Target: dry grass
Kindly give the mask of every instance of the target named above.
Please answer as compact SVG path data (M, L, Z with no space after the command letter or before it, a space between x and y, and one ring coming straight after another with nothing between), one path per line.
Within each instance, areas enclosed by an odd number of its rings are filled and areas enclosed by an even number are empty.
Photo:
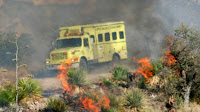
M200 112L200 105L195 102L190 102L190 109L189 110L185 110L182 106L177 112Z

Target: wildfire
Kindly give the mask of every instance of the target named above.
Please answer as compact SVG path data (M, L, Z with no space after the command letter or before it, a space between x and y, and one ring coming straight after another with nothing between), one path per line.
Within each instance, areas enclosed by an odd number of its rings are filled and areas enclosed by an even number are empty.
M150 59L149 59L145 57L146 58L142 58L142 59L137 61L138 64L141 64L140 68L139 66L136 72L137 73L139 73L143 75L146 79L146 83L149 83L152 76L153 76L153 72L151 71L153 71L153 67L150 63ZM134 56L133 60L135 61L136 59Z
M101 107L106 108L104 109L109 109L110 107L110 100L106 97L108 96L103 95L99 92L96 92L92 93L92 98L89 98L85 96L84 99L82 94L79 99L82 104L83 104L83 108L80 108L83 110L84 109L88 110L92 112L99 112L101 111ZM71 59L68 59L62 63L61 64L58 68L60 74L58 75L57 79L61 81L62 84L63 92L71 95L72 95L74 91L73 87L74 89L76 85L71 85L67 82L68 76L68 70L71 65L72 62Z
M168 48L167 54L165 56L165 61L167 66L174 65L177 61L173 55L172 55L170 50Z
M67 81L68 77L68 73L69 65L70 67L72 62L71 59L68 59L66 60L62 63L60 64L62 65L58 66L59 75L58 75L57 79L61 81L63 89L63 92L73 93L74 90L72 89L72 85L70 85Z
M107 96L103 95L99 94L101 93L96 92L92 94L92 97L96 100L94 100L90 98L86 97L83 99L82 95L80 98L80 102L81 101L84 107L83 109L86 109L92 112L99 112L101 111L101 107L106 108L104 109L109 109L110 107L110 101ZM97 101L97 102L94 101L98 100Z
M174 65L177 61L173 55L171 53L169 45L167 48L168 48L167 52L164 58L165 58L165 61L167 66ZM174 40L173 39L173 37L169 36L168 39L170 41Z
M86 96L84 100L81 95L80 99L84 107L84 109L90 110L92 112L99 112L101 110L100 107L98 107L97 103L94 103L96 102L91 99L87 97Z

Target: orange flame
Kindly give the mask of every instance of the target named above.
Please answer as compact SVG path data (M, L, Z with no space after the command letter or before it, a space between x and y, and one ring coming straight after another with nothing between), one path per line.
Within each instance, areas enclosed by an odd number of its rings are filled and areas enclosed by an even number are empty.
M153 72L151 71L153 71L153 67L150 63L150 59L149 59L145 57L146 58L142 58L142 59L137 61L137 63L141 64L140 68L139 66L136 72L137 73L139 73L143 75L146 79L147 80L146 83L149 83L152 76L153 76ZM133 59L136 60L136 58Z
M110 101L108 97L104 95L99 94L101 93L96 92L92 94L92 97L98 101L99 102L96 102L92 99L87 97L86 96L84 100L82 96L81 95L80 99L84 107L83 109L86 109L92 112L97 112L101 111L101 107L106 108L104 109L109 109L110 107Z
M172 55L170 50L168 48L167 54L165 56L166 60L165 61L167 66L174 65L177 61L173 55Z
M63 92L73 93L74 90L72 89L72 85L71 85L67 82L68 76L68 70L71 65L72 62L71 59L68 59L64 61L64 63L63 61L59 67L58 65L58 70L60 74L58 75L57 79L61 81L63 89Z
M96 103L91 99L87 97L86 96L84 100L81 95L80 99L84 107L84 109L90 110L92 112L100 112L101 108L100 110L100 107L98 107L97 103Z
M170 46L166 47L168 48L166 55L164 56L166 64L166 66L170 66L175 64L177 61L173 55L171 54L172 52L170 50ZM170 35L168 38L169 41L172 41L173 39L172 35L171 37Z

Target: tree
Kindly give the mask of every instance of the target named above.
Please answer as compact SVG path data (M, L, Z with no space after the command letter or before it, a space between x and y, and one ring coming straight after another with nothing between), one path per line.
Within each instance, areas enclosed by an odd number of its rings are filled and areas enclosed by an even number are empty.
M15 56L15 58L11 60L14 61L16 62L16 112L18 112L19 108L18 110L18 71L20 67L24 67L27 65L25 64L19 65L19 50L20 48L19 47L18 40L20 36L21 35L16 34L15 39L15 41L8 41L11 43L15 44L16 48L16 52L15 53L7 52L5 53L8 55L14 54ZM28 48L28 46L24 47L27 48Z
M192 84L196 82L200 75L200 48L200 33L197 31L191 28L185 27L184 26L175 30L175 33L173 37L168 39L166 43L167 47L170 51L170 55L174 56L176 63L170 67L173 69L179 70L177 72L181 78L183 82L181 93L183 95L184 99L184 108L188 109L189 107L189 101Z

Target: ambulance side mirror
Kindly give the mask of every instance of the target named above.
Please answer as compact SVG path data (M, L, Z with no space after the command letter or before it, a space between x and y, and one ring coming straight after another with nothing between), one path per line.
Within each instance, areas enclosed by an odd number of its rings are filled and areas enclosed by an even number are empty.
M55 46L55 42L53 40L51 43L51 46Z

